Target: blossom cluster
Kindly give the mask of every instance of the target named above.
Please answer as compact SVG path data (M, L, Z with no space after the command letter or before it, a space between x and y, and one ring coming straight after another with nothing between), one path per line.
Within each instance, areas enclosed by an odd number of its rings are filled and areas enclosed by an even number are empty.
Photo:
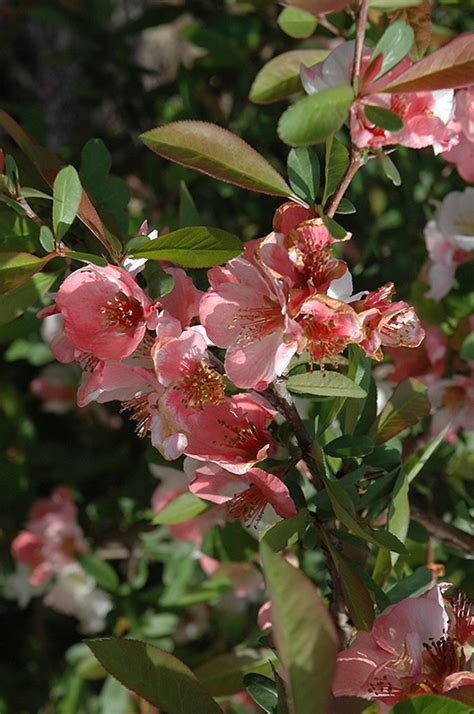
M86 572L77 557L89 553L90 548L77 521L77 509L70 490L65 486L58 486L49 497L36 501L31 508L30 519L23 530L16 536L11 545L11 553L17 564L17 571L6 580L4 591L6 596L17 600L22 607L26 607L31 597L41 595L45 605L59 612L77 617L81 631L88 634L99 632L105 628L105 620L113 605L110 596L97 586L95 579Z

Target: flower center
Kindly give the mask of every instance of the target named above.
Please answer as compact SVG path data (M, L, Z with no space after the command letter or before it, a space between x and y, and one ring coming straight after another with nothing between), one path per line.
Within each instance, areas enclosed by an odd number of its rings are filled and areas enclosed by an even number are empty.
M442 680L448 675L459 671L460 665L460 659L455 640L452 637L444 636L435 641L431 638L429 642L423 643L425 665L432 674Z
M230 424L226 421L222 419L217 420L219 424L226 429L229 433L225 435L223 440L225 444L238 450L246 455L256 455L268 442L264 435L255 425L248 422L242 424L242 415L236 415L237 425Z
M235 343L241 345L248 345L274 332L283 328L283 318L280 305L266 296L264 296L264 306L251 308L240 308L235 315L229 328L232 329L237 328L241 331Z
M149 394L144 394L122 402L121 413L128 411L130 412L130 419L135 422L135 433L141 438L145 437L150 432L152 420L152 406L149 400Z
M89 352L83 352L77 360L83 371L90 373L92 373L99 362L99 359Z
M227 515L230 520L239 520L248 525L252 525L257 526L261 518L267 502L265 495L260 491L256 485L252 485L242 492L234 496L227 506Z
M471 603L465 593L460 592L456 596L448 597L446 598L452 611L454 618L454 636L457 642L462 645L466 643L470 638L474 630L474 616L471 612Z
M312 316L305 316L302 321L310 355L310 359L311 363L318 363L322 369L324 360L333 361L335 357L343 351L347 344L347 340L337 336L335 333L334 326L331 320L325 323L321 322Z
M143 308L139 301L132 297L127 295L122 291L118 291L113 298L109 300L100 308L100 312L104 315L107 327L114 327L121 332L126 332L134 328L144 320Z
M380 333L392 340L396 338L398 345L409 347L413 345L413 337L417 329L417 321L412 317L406 317L412 309L410 308L406 308L397 314L381 327Z
M209 365L204 359L198 362L193 362L187 369L184 377L177 387L185 395L183 401L188 406L202 410L204 403L219 404L224 398L224 389L222 376L209 366Z

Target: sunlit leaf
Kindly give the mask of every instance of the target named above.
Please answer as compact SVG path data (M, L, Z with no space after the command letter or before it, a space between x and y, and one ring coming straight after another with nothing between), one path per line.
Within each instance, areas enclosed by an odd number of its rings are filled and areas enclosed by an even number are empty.
M49 256L42 258L26 253L4 252L0 254L0 296L20 286L41 270L48 263L51 258Z
M255 78L250 91L249 98L253 102L262 104L275 102L286 98L297 92L303 90L300 77L300 69L301 65L308 67L321 62L327 57L328 52L324 50L300 49L283 53L275 57L262 67Z
M366 392L361 387L344 375L334 371L315 371L296 375L288 377L287 386L288 390L294 393L321 396L362 398L366 396Z
M321 90L315 94L304 97L288 108L281 116L278 127L278 133L282 141L291 146L302 146L319 143L338 130L347 118L350 106L353 99L353 89L348 85L341 85Z
M0 296L0 325L4 325L18 317L29 307L37 301L46 291L50 289L59 276L59 273L41 273L35 275L29 280L13 290L5 294Z
M414 33L411 27L401 20L398 20L389 24L383 35L377 43L372 53L369 65L369 67L380 54L383 57L382 64L377 74L377 78L384 75L401 62L411 49L414 39Z
M299 8L293 7L285 7L279 15L277 22L281 29L288 35L293 38L299 39L303 39L311 36L317 27L317 20L313 14Z
M382 444L397 435L405 429L418 423L421 418L428 415L430 411L430 402L427 396L427 388L420 382L414 379L407 379L398 385L393 394L376 420L371 430L376 445Z
M277 664L276 654L271 649L255 649L248 648L219 655L208 660L195 669L195 674L206 689L214 696L223 696L235 694L244 689L244 676L250 672L268 676L272 675L271 663Z
M240 255L243 249L242 243L237 237L221 229L200 226L182 228L144 243L139 248L130 250L130 254L134 257L169 261L181 266L193 268L205 268L224 263Z
M287 165L288 176L291 187L297 196L301 197L309 203L314 202L319 189L320 174L319 161L318 157L314 151L306 147L300 147L290 151L288 156Z
M73 166L67 166L60 170L54 181L53 188L53 212L52 216L55 235L58 241L62 239L73 222L77 214L81 202L82 192L82 188L78 174L76 170Z

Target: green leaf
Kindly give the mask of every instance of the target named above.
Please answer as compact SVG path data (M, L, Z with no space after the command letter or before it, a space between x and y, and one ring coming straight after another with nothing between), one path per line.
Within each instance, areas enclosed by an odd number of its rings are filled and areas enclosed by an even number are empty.
M383 444L407 428L416 424L423 416L427 416L430 411L430 402L427 396L427 387L420 382L411 378L400 383L371 428L371 435L374 439L376 445Z
M139 695L151 704L171 714L220 714L220 708L203 687L189 668L175 657L149 644L129 639L105 639L87 640L86 643L107 671L126 687Z
M320 174L319 161L315 152L308 148L303 147L290 150L288 157L287 167L289 182L296 195L302 198L309 203L314 203L319 189Z
M389 714L470 714L472 707L463 703L454 701L443 696L433 695L421 695L409 699L396 705L390 710Z
M315 16L304 10L293 7L286 7L280 14L277 20L278 24L282 30L284 32L291 37L297 39L304 39L310 37L314 32L317 26L317 20Z
M209 504L196 496L189 492L185 492L174 499L159 512L153 519L153 525L171 525L180 523L189 520L202 513L209 508Z
M402 182L400 174L397 168L390 157L381 150L378 155L380 159L383 171L389 180L396 186L400 186Z
M262 542L261 551L263 566L272 608L273 633L280 661L285 672L288 686L288 695L292 703L291 710L294 714L308 714L308 702L313 712L325 712L328 706L338 646L338 638L329 613L315 587L302 571L293 567L281 556L273 552L269 546Z
M379 127L387 131L394 132L400 131L403 127L403 122L398 115L382 107L367 105L364 107L365 115L369 121Z
M247 649L240 649L236 652L231 652L219 655L208 660L195 669L195 674L206 689L214 696L228 696L242 691L244 687L244 677L250 673L257 673L261 675L272 675L271 663L277 664L276 654L270 649Z
M239 239L235 236L222 229L199 226L182 228L149 241L138 248L129 250L132 257L169 261L184 267L195 268L206 268L224 263L241 254L243 247Z
M321 217L325 226L332 237L338 240L344 240L348 235L347 231L337 222L332 218L322 213Z
M460 357L464 360L469 361L474 360L474 333L470 333L465 339L462 345L460 352Z
M53 200L52 196L34 188L26 187L21 187L20 195L19 193L20 198L31 199Z
M278 126L278 134L283 142L292 146L301 146L319 143L325 140L340 128L346 119L353 99L353 89L348 85L340 85L319 91L315 94L307 96L295 103L286 110L281 117Z
M403 8L418 6L422 3L422 0L369 0L369 8L381 10L387 12L391 12Z
M300 69L301 65L308 67L321 62L328 56L328 50L300 49L287 52L277 56L264 65L255 78L250 91L249 98L252 102L263 104L279 101L303 90L300 75Z
M443 441L450 427L449 423L440 433L435 436L421 452L412 455L407 461L405 465L405 469L407 474L408 483L411 483Z
M179 219L181 228L191 226L199 226L201 222L199 216L195 203L184 181L180 181L180 196Z
M112 592L116 591L120 584L120 582L117 574L113 567L107 562L92 554L87 554L78 557L78 559L85 571L94 578L100 587Z
M271 678L258 674L249 673L245 676L244 681L245 687L249 695L262 710L268 714L276 714L278 703L278 696L276 684Z
M53 190L53 212L52 216L54 233L58 241L62 239L75 219L78 212L82 196L82 188L77 170L72 166L67 166L60 170L54 181Z
M335 371L314 371L308 373L291 376L288 378L287 385L288 390L294 393L320 396L362 398L366 396L366 392L358 385L347 377Z
M280 551L291 545L303 536L311 520L309 513L306 509L302 509L297 515L280 521L266 529L261 537L261 541L263 541L276 552Z
M383 88L383 92L394 92L431 91L443 89L463 87L474 83L474 32L465 32L440 48L413 65L389 84Z
M412 28L401 20L397 20L389 25L373 50L369 64L369 67L379 55L383 56L382 64L376 78L378 78L384 75L401 62L401 60L409 53L414 41L414 33Z
M224 128L205 122L191 120L176 122L150 130L139 137L146 146L156 153L172 161L195 169L222 181L228 182L256 192L279 196L287 196L291 194L290 188L274 168L256 151L244 141Z
M257 541L239 521L229 521L222 525L216 525L209 529L205 535L201 548L203 553L221 562L245 562L253 559L258 549Z
M364 456L372 452L374 448L374 443L368 436L359 436L343 435L328 443L324 448L325 453L333 457L348 458L352 458Z
M10 322L21 315L24 311L38 300L46 291L50 289L61 273L40 273L32 277L29 281L0 297L0 326Z
M409 484L405 470L400 468L394 487L393 493L389 503L387 522L387 530L398 538L403 544L406 539L410 522L410 506L408 496L409 488ZM382 584L388 576L398 560L399 554L395 552L389 553L387 549L381 549L377 555L374 571L374 579L378 584Z
M356 208L352 202L347 199L348 198L343 197L340 202L336 210L336 214L341 214L347 215L356 213Z
M415 572L401 580L386 593L391 603L394 604L408 597L417 597L427 591L431 586L433 578L432 571L423 566L418 568Z
M55 244L54 237L50 229L47 225L41 225L39 235L39 240L41 245L47 252L51 252L55 250Z
M350 4L350 0L286 0L286 4L303 9L316 15L331 12L336 12L343 9Z
M102 257L94 254L76 251L68 251L63 255L67 258L88 264L91 263L102 267L106 267L108 265L108 261Z
M335 192L339 185L349 166L349 153L346 147L332 136L326 140L325 163L325 186L322 204L324 205L329 197Z
M26 253L4 252L0 254L0 296L13 290L28 281L31 277L37 273L51 260L50 256L42 258Z

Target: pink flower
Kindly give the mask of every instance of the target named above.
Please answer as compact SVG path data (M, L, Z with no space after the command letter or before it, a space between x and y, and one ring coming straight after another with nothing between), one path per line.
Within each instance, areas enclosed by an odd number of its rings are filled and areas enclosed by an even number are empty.
M238 387L262 390L285 370L296 351L301 332L296 322L288 316L285 294L278 282L256 265L245 258L240 257L230 261L224 268L214 268L208 272L211 289L201 300L200 318L211 341L219 347L227 348L224 367L229 377Z
M266 428L276 412L257 396L246 394L238 394L226 398L218 405L209 405L201 411L196 411L184 419L188 427L187 444L184 449L184 453L201 461L210 461L235 474L244 474L256 464L269 456L273 449L273 439Z
M89 548L83 536L82 530L77 523L77 509L73 502L71 493L68 488L62 486L55 489L50 499L41 499L34 504L31 510L31 519L26 526L25 530L21 531L11 544L12 555L18 562L31 568L30 583L34 585L38 585L45 582L53 573L58 572L74 560L76 554L87 553Z
M438 301L447 294L452 287L456 268L471 258L474 253L474 188L467 188L462 192L451 192L443 200L434 217L425 227L425 240L431 263L428 274L428 280L431 286L426 296Z
M425 337L419 346L410 350L401 350L394 348L387 348L386 351L394 363L394 368L389 377L390 381L397 383L410 377L415 377L426 384L431 384L442 377L445 370L445 361L447 354L447 338L441 329L431 325L424 325Z
M413 307L402 301L391 303L392 296L395 290L393 283L388 284L369 294L363 299L354 303L354 307L362 321L365 334L365 338L360 344L368 356L377 360L382 359L382 353L381 346L414 348L419 346L425 334Z
M474 431L474 374L468 375L456 374L448 379L439 380L430 389L429 394L432 405L436 411L432 417L431 428L432 433L436 435L449 424L449 429L445 439L454 444L457 440L457 434L460 429L464 429L468 433Z
M287 488L281 479L277 476L255 467L250 469L245 474L230 473L212 463L204 466L196 468L194 477L189 486L189 490L197 496L217 504L226 504L228 520L239 520L248 525L254 525L258 524L266 509L270 506L274 513L269 517L273 521L276 514L284 519L296 515L296 509ZM268 513L264 520L268 521Z
M174 281L173 289L167 294L160 298L160 302L165 311L180 322L183 329L191 324L193 318L199 314L199 305L203 292L197 289L194 285L191 279L182 269L168 266L164 266L164 271L173 277Z
M447 599L442 595L448 585L444 584L433 588L423 595L416 598L407 598L388 608L375 620L371 632L359 632L353 644L338 656L333 691L335 696L355 696L380 702L383 712L388 711L388 706L418 694L426 693L441 694L453 688L474 683L474 674L463 670L466 664L465 645L473 633L473 619L469 612L469 606L463 598Z
M458 143L450 149L442 153L442 157L447 161L455 164L459 174L465 181L474 182L474 87L471 86L464 89L460 89L455 92L455 110L453 119L449 122L449 128L456 133L458 139Z
M262 575L252 562L221 562L205 555L201 555L199 559L201 567L208 577L217 576L224 577L230 581L235 597L239 599L255 599L264 586L264 583Z
M315 362L322 365L325 360L331 361L346 348L348 344L356 344L361 342L364 337L361 320L352 307L338 300L322 295L316 295L303 303L301 310L301 319L300 323L303 328L307 349L309 350L311 362Z
M54 311L60 313L64 319L64 336L55 340L52 345L53 353L55 343L58 339L67 340L72 354L74 350L90 354L99 359L121 359L132 354L144 338L147 327L152 328L156 326L156 307L134 280L124 269L113 266L101 267L89 265L74 272L65 279L55 297L56 306L39 313L40 316L51 315Z
M76 382L77 378L75 374L70 372L68 367L56 364L46 366L41 372L40 375L31 381L30 386L31 393L42 402L42 411L58 414L62 414L66 413L72 409L75 403Z

